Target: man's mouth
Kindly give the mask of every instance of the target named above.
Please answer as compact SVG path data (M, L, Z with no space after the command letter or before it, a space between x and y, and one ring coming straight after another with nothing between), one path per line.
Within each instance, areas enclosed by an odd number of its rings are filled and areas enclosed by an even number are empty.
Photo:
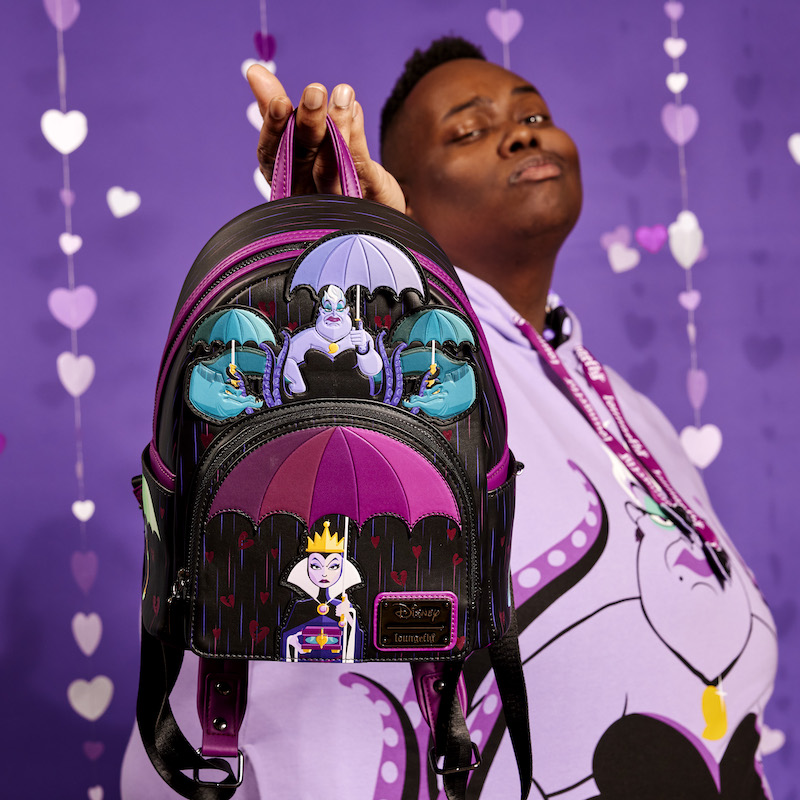
M561 165L552 157L547 155L541 155L527 159L521 163L509 178L509 183L513 185L525 182L536 182L550 179L560 177L562 173Z

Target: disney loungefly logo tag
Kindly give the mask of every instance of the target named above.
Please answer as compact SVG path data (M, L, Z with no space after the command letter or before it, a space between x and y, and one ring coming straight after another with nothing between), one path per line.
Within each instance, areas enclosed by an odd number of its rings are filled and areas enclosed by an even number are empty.
M380 650L450 650L456 644L455 623L458 600L455 594L448 592L393 592L377 595L375 605L375 646Z

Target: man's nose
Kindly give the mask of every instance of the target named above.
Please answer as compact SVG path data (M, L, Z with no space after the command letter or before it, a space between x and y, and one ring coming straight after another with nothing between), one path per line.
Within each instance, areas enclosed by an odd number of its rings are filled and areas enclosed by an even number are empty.
M509 127L501 143L501 154L507 156L527 148L538 148L540 144L537 132L533 131L528 125L521 123L513 123Z

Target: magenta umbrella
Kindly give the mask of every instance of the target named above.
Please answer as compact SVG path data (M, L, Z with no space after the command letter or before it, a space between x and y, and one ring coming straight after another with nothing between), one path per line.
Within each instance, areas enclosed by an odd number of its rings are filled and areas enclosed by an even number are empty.
M348 427L319 427L291 432L258 448L233 469L222 483L211 505L208 518L222 511L240 510L259 524L267 515L280 512L292 513L303 519L308 527L324 515L340 514L355 520L360 527L370 517L380 514L398 515L412 528L423 517L435 515L445 516L461 524L460 514L450 487L436 468L409 446L393 438L374 431Z

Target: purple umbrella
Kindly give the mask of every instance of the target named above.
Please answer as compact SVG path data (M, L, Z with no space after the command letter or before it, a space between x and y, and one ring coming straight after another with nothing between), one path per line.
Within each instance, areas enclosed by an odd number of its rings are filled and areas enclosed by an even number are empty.
M310 249L297 263L290 285L290 292L303 285L310 286L317 294L323 287L333 284L344 290L354 285L365 287L371 292L383 287L390 289L398 296L406 289L415 289L421 296L425 294L422 280L417 268L406 254L398 247L382 238L366 234L344 234L335 236Z
M297 514L309 527L323 515L341 514L355 520L360 527L369 518L378 514L388 514L400 516L411 528L423 517L434 515L445 516L461 524L460 514L452 492L444 478L430 462L407 445L375 431L346 427L320 427L291 432L262 446L237 465L223 481L212 503L209 515L231 510L242 511L259 524L267 515L280 512Z

